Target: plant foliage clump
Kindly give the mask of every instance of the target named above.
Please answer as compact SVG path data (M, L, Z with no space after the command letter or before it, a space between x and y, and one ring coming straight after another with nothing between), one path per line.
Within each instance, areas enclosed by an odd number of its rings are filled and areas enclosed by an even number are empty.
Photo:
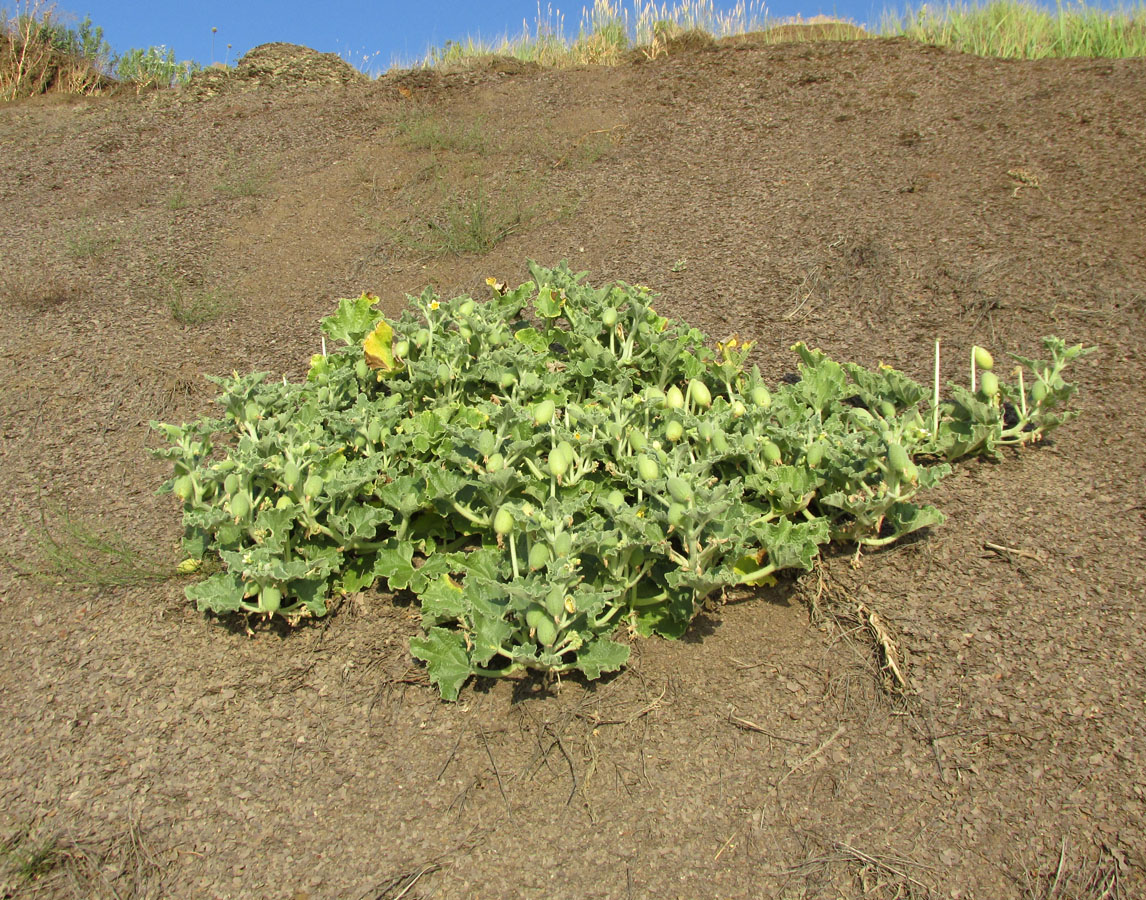
M417 595L425 631L410 647L447 699L472 675L499 676L526 669L596 676L623 666L630 651L617 632L675 638L684 632L706 599L734 586L769 584L783 570L809 570L829 540L877 547L943 520L938 509L914 502L960 459L1035 441L1074 415L1066 407L1075 389L1061 378L1064 365L1085 351L1048 337L1049 362L1015 358L1031 375L1013 385L1000 381L982 347L972 350L971 389L951 384L947 401L892 368L840 364L798 343L799 380L771 390L746 362L752 346L732 338L710 349L702 332L656 314L648 289L619 282L594 289L564 264L551 270L530 263L532 280L511 291L491 281L492 300L441 299L428 289L394 323L386 321L370 295L344 300L320 328L339 349L313 356L306 381L294 384L259 373L221 378L223 416L182 425L156 424L170 445L154 452L174 462L174 476L162 487L182 500L186 550L195 559L217 554L222 568L185 591L203 610L298 619L325 614L330 596L357 592L377 582Z

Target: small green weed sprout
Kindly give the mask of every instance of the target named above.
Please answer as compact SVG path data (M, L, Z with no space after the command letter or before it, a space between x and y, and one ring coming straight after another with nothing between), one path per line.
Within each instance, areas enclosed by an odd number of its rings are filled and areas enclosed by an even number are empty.
M448 151L484 155L489 152L489 142L482 130L480 121L467 124L445 122L430 112L416 109L403 112L395 126L407 145L413 148L435 151Z
M213 321L233 305L232 297L217 289L190 291L182 281L177 280L172 283L169 305L173 318L182 325L198 325Z
M231 198L252 198L264 196L267 192L267 178L254 172L232 173L215 185L215 190L224 195Z
M521 226L528 216L518 205L510 203L503 205L493 203L484 189L480 186L476 193L467 198L450 198L440 207L437 215L425 221L410 223L393 233L394 240L417 251L434 255L474 253L487 253Z
M25 826L17 832L0 842L0 859L6 862L19 880L26 882L34 881L47 875L59 865L63 857L57 841L54 837L38 838L33 835L32 826Z
M102 257L118 243L118 238L101 231L100 227L89 221L85 221L68 231L65 238L65 254L74 259L94 259Z

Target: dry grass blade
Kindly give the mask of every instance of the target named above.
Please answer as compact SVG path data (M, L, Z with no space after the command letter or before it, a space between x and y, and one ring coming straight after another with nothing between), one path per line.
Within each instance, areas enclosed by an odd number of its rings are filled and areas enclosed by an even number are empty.
M910 874L909 870L928 872L939 871L936 867L910 859L890 854L863 851L846 842L833 841L829 852L806 860L790 869L792 874L805 873L835 865L847 865L852 871L852 875L865 898L893 900L922 900L936 896L931 887Z
M818 570L817 584L814 593L804 591L805 600L811 607L813 618L830 620L844 633L849 635L862 634L866 636L875 657L874 670L880 674L880 681L886 691L892 695L905 696L912 691L902 660L902 655L892 630L881 616L866 604L850 594L842 585L832 582L822 566Z
M1119 849L1105 843L1099 844L1092 863L1072 851L1065 836L1060 842L1059 851L1053 863L1045 868L1024 866L1020 877L1015 880L1022 885L1024 900L1119 900L1124 895L1121 889L1127 862Z
M400 900L407 897L420 880L427 875L440 870L441 866L435 862L431 862L412 871L394 876L390 878L361 895L358 900Z
M895 689L904 693L908 692L909 685L900 665L898 648L892 635L880 616L861 602L855 600L854 609L870 633L878 650L883 668L890 676Z
M52 507L41 505L38 524L32 525L25 521L25 531L32 539L37 560L30 569L8 560L9 565L24 577L31 577L56 585L99 588L132 585L166 580L175 574L174 565L147 554L109 529L78 516L66 507Z

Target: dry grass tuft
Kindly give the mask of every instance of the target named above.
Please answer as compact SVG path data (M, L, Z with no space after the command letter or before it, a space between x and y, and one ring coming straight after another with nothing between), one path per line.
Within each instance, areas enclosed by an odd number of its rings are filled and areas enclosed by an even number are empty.
M0 889L5 897L36 897L85 898L108 897L136 900L164 897L171 867L161 862L137 819L133 817L109 834L72 835L28 825L0 839Z

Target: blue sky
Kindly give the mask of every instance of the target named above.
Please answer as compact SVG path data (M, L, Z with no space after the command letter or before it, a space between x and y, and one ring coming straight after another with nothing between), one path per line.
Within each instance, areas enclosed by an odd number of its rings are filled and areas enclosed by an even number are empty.
M178 59L192 59L205 65L215 61L233 61L255 45L275 41L299 43L321 51L338 53L360 68L367 57L371 68L385 70L393 63L411 64L424 58L429 47L478 36L491 41L504 35L518 36L526 23L532 32L538 22L538 0L493 0L489 2L459 2L455 0L407 0L403 2L370 2L268 0L214 0L127 2L111 0L57 0L56 13L66 21L90 17L117 54L135 47L163 45L173 49ZM833 14L859 21L877 20L885 5L865 0L778 0L767 5L768 18ZM557 12L563 13L566 29L574 34L581 20L583 2L546 2L540 6L542 21L557 22ZM715 10L731 10L735 0L713 0ZM212 48L212 28L217 28ZM623 4L632 11L631 0Z
M511 37L521 34L524 23L532 32L539 21L538 0L493 0L489 2L460 2L448 0L406 0L402 2L370 2L268 0L190 0L147 0L143 2L116 2L112 0L57 0L56 15L71 23L89 16L116 53L159 45L172 48L179 60L192 59L206 66L213 61L233 62L254 46L273 41L299 43L324 52L336 52L358 67L372 72L384 71L394 65L421 62L430 47L475 36L492 41L508 33ZM877 26L884 9L903 10L903 0L777 0L763 5L757 0L754 11L765 5L768 19L827 14ZM575 35L585 4L579 0L575 3L542 3L540 21L555 23L562 12L566 31ZM735 0L712 0L715 10L731 10ZM23 6L0 0L0 5ZM631 12L632 0L623 3Z

